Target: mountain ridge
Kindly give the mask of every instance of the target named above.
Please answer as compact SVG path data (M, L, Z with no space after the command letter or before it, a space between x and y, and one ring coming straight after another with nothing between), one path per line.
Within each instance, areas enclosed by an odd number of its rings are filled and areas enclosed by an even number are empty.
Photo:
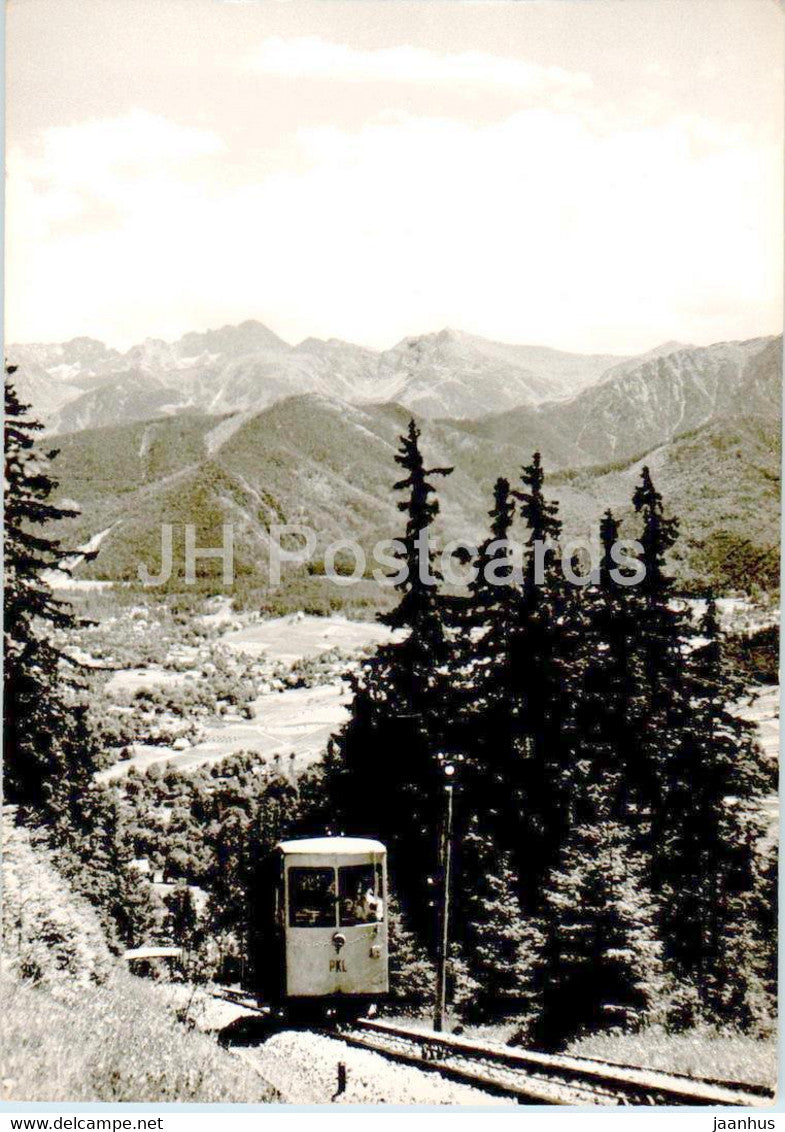
M331 393L351 402L398 401L422 416L470 419L492 412L565 400L601 381L605 374L636 360L669 352L677 343L667 343L641 355L579 354L546 346L502 343L450 328L405 338L388 349L377 351L335 338L319 339L311 336L292 346L256 319L201 332L189 332L173 343L151 337L121 353L92 338L81 337L57 344L8 345L8 360L19 367L17 382L21 395L31 400L52 433L192 410L211 412L261 410L284 396L304 392Z
M160 524L171 523L175 531L175 557L181 556L182 524L196 523L199 546L221 545L223 522L235 524L238 572L263 582L272 524L295 524L311 528L318 537L317 560L331 540L352 538L368 550L376 541L396 536L401 523L390 487L397 473L395 454L411 413L397 404L355 406L318 394L301 394L282 400L257 414L222 417L187 415L63 435L56 470L63 496L81 503L85 514L68 528L70 545L80 545L98 530L109 530L97 559L78 571L84 577L133 580L140 559L154 566L160 557ZM732 548L747 544L768 556L777 545L779 514L779 421L760 415L720 417L614 465L556 469L546 460L548 494L559 500L566 538L589 538L606 507L613 506L628 537L636 530L630 499L644 463L650 464L667 509L681 519L684 533L675 564L682 581L703 583L717 570L715 545L720 534ZM436 527L437 539L485 537L494 479L502 474L515 483L534 447L524 434L513 444L466 430L463 422L423 420L423 447L429 463L455 467L439 487L441 508ZM221 429L220 442L210 446L209 438Z

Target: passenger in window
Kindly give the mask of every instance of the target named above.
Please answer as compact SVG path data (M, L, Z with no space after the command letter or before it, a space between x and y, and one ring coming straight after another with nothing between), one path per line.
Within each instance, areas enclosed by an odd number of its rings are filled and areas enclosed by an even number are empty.
M363 902L364 910L364 922L382 922L384 913L383 902L382 897L376 895L372 888L368 888L365 893Z
M361 923L380 922L383 917L383 901L375 895L372 887L367 887L359 880L353 895L346 898L343 903L343 919L347 922Z

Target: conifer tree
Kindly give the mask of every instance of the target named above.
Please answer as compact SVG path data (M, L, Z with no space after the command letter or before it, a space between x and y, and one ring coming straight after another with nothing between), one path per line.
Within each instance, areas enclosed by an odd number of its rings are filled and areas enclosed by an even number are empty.
M635 1029L651 1016L662 998L663 970L651 896L645 882L645 864L634 850L628 829L611 817L607 805L608 793L600 782L583 784L584 803L593 803L594 813L572 827L557 864L549 876L545 900L543 957L540 969L542 1007L531 1038L545 1048L556 1048L582 1032L612 1027Z
M633 594L634 640L628 659L626 675L630 726L634 741L627 751L626 773L629 790L640 799L639 814L640 837L649 842L653 851L663 842L663 822L668 811L678 758L679 737L688 721L689 707L683 679L686 642L690 631L687 617L674 598L674 584L667 568L667 555L677 541L679 530L678 521L665 513L662 497L654 485L648 467L643 467L640 484L635 488L632 503L643 524L638 538L642 548L640 559L645 575ZM659 878L653 877L655 888Z
M430 542L431 528L439 511L434 487L428 476L449 476L454 469L447 467L426 468L419 444L421 434L413 418L409 424L406 435L400 437L401 447L395 459L407 474L393 485L395 491L406 492L406 498L397 503L398 510L406 515L405 531L400 540L403 548L396 556L405 568L403 577L395 586L403 595L396 609L379 619L394 628L408 628L421 634L433 632L439 637L439 622L436 614L437 596L436 584L443 579L435 564L435 554Z
M557 503L544 497L544 471L539 453L535 453L531 463L522 469L523 490L514 493L520 502L520 514L527 526L526 546L521 593L514 599L513 622L510 637L510 660L512 756L509 796L508 827L502 841L512 850L525 915L536 915L541 909L544 882L565 838L570 787L571 737L564 731L565 706L570 703L574 676L572 661L572 603L557 568L558 541L562 533Z
M678 522L668 516L646 467L632 501L643 522L640 538L645 577L634 596L635 636L627 670L630 739L626 769L628 785L642 799L635 843L647 853L666 964L681 987L681 1024L691 1023L695 1009L748 1026L752 1020L756 985L752 931L757 849L761 838L760 800L767 781L751 729L730 708L743 689L724 664L715 603L710 600L697 636L675 594L666 559L678 536Z
M494 486L494 503L489 515L491 521L489 534L482 544L475 564L477 576L469 586L470 595L466 618L468 629L461 640L462 666L456 673L455 694L460 701L459 712L467 756L463 777L476 809L484 812L486 828L499 830L499 824L509 806L509 791L517 756L512 716L513 696L511 657L511 635L520 594L510 534L516 508L508 480L499 477Z
M437 867L437 828L443 805L443 776L437 755L451 748L456 722L450 707L452 693L451 666L456 648L445 626L436 586L421 576L417 538L424 539L422 557L434 582L439 580L429 537L439 507L429 476L449 474L450 468L426 468L419 446L419 431L412 421L396 459L408 474L394 485L406 495L398 506L406 516L403 559L408 571L398 587L403 596L397 608L382 620L407 632L405 639L381 647L354 678L351 716L326 758L324 784L332 811L327 827L334 831L379 836L389 844L396 888L413 930L434 940L435 923L427 880Z
M575 760L586 760L593 768L592 782L604 785L610 814L616 819L628 822L639 806L625 765L636 746L636 736L630 722L640 710L640 691L636 682L636 658L634 643L637 622L634 591L618 581L612 552L619 535L619 522L608 509L599 523L600 557L596 583L586 587L576 613L581 627L574 656L579 678L573 685L573 699L568 709L576 737ZM580 806L575 816L582 821Z
M65 553L59 541L45 532L47 525L73 516L77 513L51 501L58 484L49 474L49 465L57 451L40 451L35 440L43 426L29 415L29 407L21 403L10 380L15 367L8 367L5 384L4 697L4 782L7 799L24 805L47 808L51 819L61 831L78 822L78 813L93 770L94 753L86 718L86 706L73 693L76 681L69 679L67 660L52 641L52 631L72 627L75 621L70 606L54 597L45 573L61 564Z
M777 1017L778 971L778 930L779 926L778 873L778 847L775 841L763 846L759 855L753 906L753 949L752 954L763 997L762 1002L763 1009L772 1019Z
M543 489L545 476L540 453L535 451L531 464L523 467L521 474L524 491L515 491L515 496L520 502L520 513L528 529L526 542L529 547L525 570L525 597L529 604L536 605L539 599L550 595L548 583L553 583L559 541L562 529L561 521L558 517L558 502L546 500ZM540 584L537 575L537 556L535 549L538 543L542 549L542 565L545 585Z
M489 514L491 521L489 534L480 547L475 565L477 573L468 588L472 597L470 621L474 624L498 629L498 622L504 620L509 604L509 588L515 585L515 567L512 559L510 533L515 514L515 504L508 479L501 477L496 480L494 487L494 502Z
M475 815L460 846L460 863L455 904L463 957L476 988L464 1015L475 1020L501 1016L505 1013L532 1013L536 1008L534 993L535 971L539 961L540 937L535 924L524 919L517 893L517 879L513 871L509 853L496 847L488 834L480 832L480 823Z
M187 883L180 881L165 900L169 914L169 927L173 941L188 951L195 951L201 943L200 920L191 889Z
M433 1003L437 969L416 936L409 928L394 893L388 892L387 916L389 937L389 973L391 998L404 1010L418 1010Z
M681 733L669 781L667 810L659 823L660 839L654 851L654 869L660 883L661 927L669 961L677 978L695 983L701 1006L709 1016L750 1025L755 1011L750 1003L756 987L754 930L757 857L764 829L761 807L764 791L776 788L772 771L765 769L752 725L730 710L730 705L741 697L744 685L726 667L715 601L710 596L699 629L699 642L691 651L685 667L685 689L690 718Z

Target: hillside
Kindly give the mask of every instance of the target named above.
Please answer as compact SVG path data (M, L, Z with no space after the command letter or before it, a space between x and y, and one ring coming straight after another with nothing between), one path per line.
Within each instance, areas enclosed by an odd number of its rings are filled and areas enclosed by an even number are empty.
M284 399L260 414L221 419L193 416L87 431L63 437L56 466L63 497L80 503L84 514L67 530L71 545L79 545L100 531L108 531L96 561L83 567L83 577L134 579L140 557L154 570L160 557L160 523L174 524L175 560L182 560L182 523L197 523L199 545L221 545L223 522L234 522L237 571L259 579L266 575L270 527L274 524L300 524L312 528L319 536L317 559L329 541L352 537L365 546L398 533L400 521L391 489L398 470L394 457L409 415L401 405L354 406L315 395ZM705 546L724 532L766 552L777 543L779 507L779 424L763 415L722 416L633 458L600 467L561 471L551 463L550 490L560 501L567 537L586 537L609 505L622 516L630 511L630 500L643 463L649 463L670 510L680 517L685 537L679 569L686 579L712 572L720 547ZM502 473L514 481L540 438L523 429L517 442L497 440L460 422L426 421L422 432L430 464L454 466L454 473L440 484L441 513L436 527L441 538L482 538L494 479Z
M623 520L622 533L633 536L637 530L630 500L644 464L648 465L670 513L679 518L682 536L675 550L674 564L681 579L701 585L709 583L718 588L744 588L755 582L764 589L776 589L779 582L780 468L780 420L749 416L717 419L631 461L610 468L558 474L552 478L552 492L559 498L566 529L578 532L597 522L604 508L611 507Z
M63 437L56 467L62 497L81 503L83 516L61 533L76 547L99 531L109 530L97 561L85 567L85 576L135 578L140 557L154 568L160 557L160 524L174 525L175 560L182 562L182 524L196 523L199 545L221 545L223 522L235 523L235 558L238 572L265 574L271 524L301 524L312 528L320 535L320 549L339 537L354 538L367 545L397 533L400 521L390 488L398 470L393 457L409 418L403 407L391 405L360 407L316 396L289 397L231 429L221 424L225 438L211 453L207 448L214 433L210 418L197 417L85 431ZM441 530L480 530L493 474L491 445L481 445L467 461L463 435L440 425L427 427L431 458L440 463L457 463L444 494ZM152 456L162 453L160 475L150 476ZM514 470L518 454L510 448L507 463ZM146 450L142 443L145 435L155 437Z
M178 1020L162 986L128 975L122 962L109 952L95 910L84 898L77 895L58 872L45 849L33 843L28 828L14 824L13 811L6 806L3 815L3 898L2 985L3 1003L2 1100L20 1102L263 1102L277 1099L272 1089L255 1073L220 1047L213 1038L186 1028Z
M501 415L491 415L467 426L479 435L505 443L522 434L531 437L549 463L564 467L599 464L630 458L715 419L760 414L771 420L781 418L782 339L764 338L741 342L720 343L709 347L681 349L637 363L631 362L611 369L600 382L566 402L519 408Z

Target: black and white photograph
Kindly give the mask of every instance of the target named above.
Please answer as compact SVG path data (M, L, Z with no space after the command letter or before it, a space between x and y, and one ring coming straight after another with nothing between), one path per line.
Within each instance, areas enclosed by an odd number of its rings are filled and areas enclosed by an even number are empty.
M693 1114L695 1129L775 1129L779 1109L778 908L785 7L777 0L7 0L5 7L4 606L0 1113L11 1128L193 1131L308 1112L517 1113L539 1122L641 1108Z

